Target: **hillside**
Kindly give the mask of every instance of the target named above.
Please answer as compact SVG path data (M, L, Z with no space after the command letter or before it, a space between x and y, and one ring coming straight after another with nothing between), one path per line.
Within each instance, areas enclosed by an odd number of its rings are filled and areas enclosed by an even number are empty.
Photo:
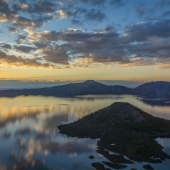
M115 163L115 157L109 154L110 151L119 154L117 162L119 164L122 160L122 154L126 156L134 162L133 161L143 162L158 163L167 158L170 158L170 156L163 152L161 147L154 139L155 137L164 136L170 136L170 120L161 119L161 118L154 117L134 106L128 103L117 102L107 107L90 114L72 123L58 126L60 133L66 134L71 137L88 138L99 138L98 144L98 148L97 152L101 154L111 161L112 161L112 166L118 166ZM122 162L127 164L127 158ZM108 162L103 163L108 165Z
M63 85L46 88L33 89L29 89L15 90L14 89L8 90L1 90L0 93L0 97L14 97L24 95L24 96L35 95L49 96L68 97L72 97L80 95L101 94L107 94L120 95L125 94L141 96L149 98L165 98L170 99L170 82L152 82L146 83L137 87L133 89L118 85L110 86L97 82L93 80L88 80L82 83L74 83Z
M133 89L133 93L136 95L145 96L145 97L154 98L170 98L170 82L159 81L157 82L151 82L143 84Z
M6 90L0 91L0 96L3 97L14 97L22 95L28 96L26 95L34 95L51 96L70 97L76 96L79 95L98 94L129 94L131 93L131 89L123 86L108 86L98 82L91 80L89 80L82 83L74 83L58 86L56 86L48 88L32 89L14 90Z
M124 129L136 132L145 133L151 136L170 135L170 120L167 120L155 117L128 103L118 102L116 102L111 105L107 107L90 114L77 121L67 125L63 125L59 126L59 128L63 133L66 131L68 135L88 137L89 135L92 137L101 137L101 131L105 131L105 129L114 128Z

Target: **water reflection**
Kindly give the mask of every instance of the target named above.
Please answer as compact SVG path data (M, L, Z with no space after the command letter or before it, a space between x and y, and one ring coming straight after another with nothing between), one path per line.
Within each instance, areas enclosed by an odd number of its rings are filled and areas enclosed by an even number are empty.
M95 158L95 162L108 161L98 153L96 152L97 140L85 139L67 138L67 137L58 133L57 125L64 123L71 122L99 109L107 106L116 101L128 102L146 111L155 116L170 119L170 103L166 102L166 105L161 106L157 104L151 105L133 96L114 96L110 95L108 96L81 96L73 98L62 98L34 96L24 97L22 96L14 98L0 98L0 169L15 169L19 170L26 169L55 169L59 170L61 169L88 170L92 169L91 164L94 160L88 159L89 155L93 155ZM168 139L163 141L159 140L159 143L165 146L165 150L169 151L169 147L167 147ZM170 164L167 160L159 165L163 165L166 169ZM142 164L135 163L136 169L142 169ZM155 169L160 166L156 164Z

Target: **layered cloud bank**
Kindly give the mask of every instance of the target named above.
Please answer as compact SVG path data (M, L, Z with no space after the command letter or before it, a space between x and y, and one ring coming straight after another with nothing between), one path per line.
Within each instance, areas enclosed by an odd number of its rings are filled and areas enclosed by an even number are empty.
M46 0L36 1L20 0L16 1L4 0L0 0L0 11L1 33L2 37L0 45L0 59L2 67L10 66L58 69L81 67L101 67L101 65L121 66L125 67L132 66L136 66L155 65L157 69L166 69L170 68L170 13L167 9L170 4L169 0L154 1L154 4L145 1L131 2L124 0L68 0L62 1ZM113 16L116 14L121 14L118 16ZM7 28L6 30L2 28Z

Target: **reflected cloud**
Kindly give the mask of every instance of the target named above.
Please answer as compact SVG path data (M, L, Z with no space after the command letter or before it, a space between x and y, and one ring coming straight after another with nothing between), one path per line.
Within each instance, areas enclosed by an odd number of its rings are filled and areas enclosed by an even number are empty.
M107 106L114 102L119 101L128 102L153 115L165 118L170 119L170 106L155 105L153 106L145 103L133 96L122 95L122 96L105 95L99 96L89 96L80 96L73 98L41 97L43 96L32 97L32 96L27 97L5 98L0 98L0 123L1 131L0 135L2 140L0 140L0 150L4 154L0 164L2 170L2 165L6 166L7 170L14 170L14 166L18 170L33 170L37 169L48 170L47 164L53 165L59 165L58 170L62 167L62 163L59 162L51 163L51 159L61 159L68 163L68 167L65 169L71 169L84 170L87 164L87 169L91 169L91 161L88 157L90 155L94 155L95 159L94 161L102 162L104 160L107 165L105 154L101 148L98 148L98 152L102 151L99 157L96 151L96 140L85 139L69 138L58 133L58 129L56 127L64 122L69 123L97 110ZM31 163L35 163L31 168ZM8 166L11 165L11 169ZM41 161L44 160L44 163Z
M7 139L11 137L11 133L7 131L6 131L0 136L4 139Z
M89 153L95 150L95 145L93 145L91 140L85 140L82 142L75 139L71 139L66 142L53 142L49 140L43 141L37 141L33 139L31 139L29 143L28 150L26 154L25 155L26 158L32 157L35 153L40 153L45 155L49 154L53 154L57 153L69 155L67 156L71 157L76 156L79 154ZM96 144L96 143L94 140L93 142Z
M50 118L49 115L45 118L47 118L46 123L47 125L44 126L52 125L52 124L56 126L60 124L62 122L67 122L68 120L68 114L75 119L77 119L86 115L90 113L91 109L86 106L71 106L63 104L58 105L54 104L56 105L51 105L33 106L14 106L10 108L7 108L5 107L1 109L0 120L0 126L2 127L6 125L11 122L15 122L15 121L24 119L25 118L34 118L38 115L42 114L43 113L47 113L45 114L51 113L60 114L60 115L61 116L56 115L53 115L53 118ZM51 124L50 120L54 122ZM62 117L61 115L61 113L63 115ZM48 120L49 122L49 123L47 122Z
M17 141L17 145L20 151L23 151L21 150L26 149L27 146L26 139L24 139L18 138ZM14 152L15 154L14 155L18 154Z
M44 106L31 106L27 107L21 106L13 106L13 107L9 109L7 108L3 108L1 109L0 120L0 126L2 127L6 125L11 122L15 122L17 120L22 120L24 118L29 118L34 117L39 114L45 113L58 112L62 111L63 107L65 110L69 110L66 108L69 106L61 105L52 105L46 106L42 105Z
M7 170L16 170L14 169L19 170L33 170L37 169L35 170L41 170L39 169L44 170L53 170L46 165L45 164L42 160L35 158L34 159L32 158L29 159L27 159L23 160L25 159L21 160L23 159L17 161L13 167L14 168L7 168Z
M9 157L9 159L13 161L17 161L19 158L18 154L16 152L12 152Z
M18 136L22 136L31 134L33 131L29 128L23 128L25 129L20 129L15 132L15 135Z
M42 128L46 129L53 130L57 128L55 127L61 124L61 122L68 122L68 113L66 110L66 112L60 115L53 115L52 117L48 117L45 121L44 123L44 127Z

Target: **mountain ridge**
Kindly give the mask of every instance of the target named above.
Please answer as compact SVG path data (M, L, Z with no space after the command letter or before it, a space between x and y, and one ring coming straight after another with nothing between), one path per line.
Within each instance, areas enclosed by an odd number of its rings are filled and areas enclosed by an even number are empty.
M129 88L125 86L119 85L106 85L102 83L92 80L87 80L81 83L72 83L50 87L39 88L31 89L20 89L16 90L14 89L4 90L0 90L0 97L14 97L24 95L24 96L33 95L51 96L66 97L72 97L80 95L100 94L104 94L123 95L121 94L134 95L141 96L151 98L160 98L158 97L165 98L170 98L170 82L161 81L145 83L135 88Z

